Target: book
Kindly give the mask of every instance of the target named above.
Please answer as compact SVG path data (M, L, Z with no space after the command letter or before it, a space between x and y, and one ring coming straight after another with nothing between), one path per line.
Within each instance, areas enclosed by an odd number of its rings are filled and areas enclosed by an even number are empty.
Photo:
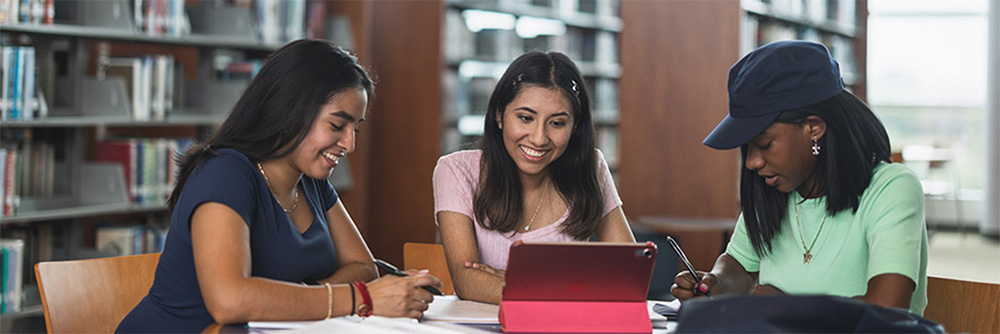
M17 162L19 154L17 150L8 150L4 177L4 193L5 197L3 199L3 216L9 216L16 212L16 207L19 201L16 194L18 174L17 173L17 169L19 165Z
M118 77L125 80L126 94L130 101L130 114L135 118L137 114L144 113L144 102L141 95L142 83L142 62L141 58L133 57L113 57L109 59L107 67L105 69L105 76L110 77Z
M0 90L0 115L0 119L6 121L9 117L8 115L12 106L11 92L12 86L11 87L13 58L14 47L5 46L0 49L0 73L0 80L2 80L2 90Z
M137 142L133 139L124 139L120 140L106 141L97 144L96 153L96 161L116 162L122 165L124 173L124 177L125 183L129 197L133 203L138 202L138 188L136 175L138 171L137 150Z
M122 256L138 254L143 249L141 240L145 237L145 233L141 230L143 226L101 226L95 229L95 248L101 253L108 256Z
M3 300L2 313L8 313L20 311L23 298L22 290L24 271L23 272L24 245L24 241L20 239L0 239L0 249L2 249L4 254L3 273Z
M10 106L10 111L8 117L11 119L20 119L20 103L19 103L21 94L20 92L23 73L23 52L20 51L20 48L13 48L12 55L12 64L9 70L11 71L10 94L8 97L8 102Z

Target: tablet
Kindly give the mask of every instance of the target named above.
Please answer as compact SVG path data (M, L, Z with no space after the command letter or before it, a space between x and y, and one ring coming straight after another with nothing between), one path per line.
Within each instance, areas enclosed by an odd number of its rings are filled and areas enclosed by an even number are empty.
M507 266L502 300L545 301L631 302L645 302L652 274L657 249L654 243L608 243L586 242L558 243L528 243L519 240L511 246Z

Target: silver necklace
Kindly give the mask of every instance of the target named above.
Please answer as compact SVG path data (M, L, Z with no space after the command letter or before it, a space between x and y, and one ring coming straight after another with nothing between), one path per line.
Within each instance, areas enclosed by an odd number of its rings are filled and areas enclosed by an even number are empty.
M546 194L547 196L547 191L549 184L550 183L546 183L546 185L544 189L543 188L543 193L534 213L531 218L529 222L529 224L524 227L524 232L525 232L529 231L535 220L542 204L544 201Z

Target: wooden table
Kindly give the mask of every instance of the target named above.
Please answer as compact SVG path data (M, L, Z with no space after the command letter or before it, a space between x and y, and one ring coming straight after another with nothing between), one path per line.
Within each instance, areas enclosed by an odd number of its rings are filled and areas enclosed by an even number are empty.
M630 220L631 227L671 237L677 240L694 267L698 270L707 271L711 270L718 256L724 252L736 223L736 219L667 217L661 216L647 216ZM687 270L682 262L678 261L678 270ZM672 253L671 249L661 249L658 251Z

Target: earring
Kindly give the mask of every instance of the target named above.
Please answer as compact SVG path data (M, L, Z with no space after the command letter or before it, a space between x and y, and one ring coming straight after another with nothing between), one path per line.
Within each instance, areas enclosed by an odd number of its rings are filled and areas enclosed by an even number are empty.
M811 147L813 156L817 156L820 154L820 150L821 148L816 138L813 138L813 146Z

